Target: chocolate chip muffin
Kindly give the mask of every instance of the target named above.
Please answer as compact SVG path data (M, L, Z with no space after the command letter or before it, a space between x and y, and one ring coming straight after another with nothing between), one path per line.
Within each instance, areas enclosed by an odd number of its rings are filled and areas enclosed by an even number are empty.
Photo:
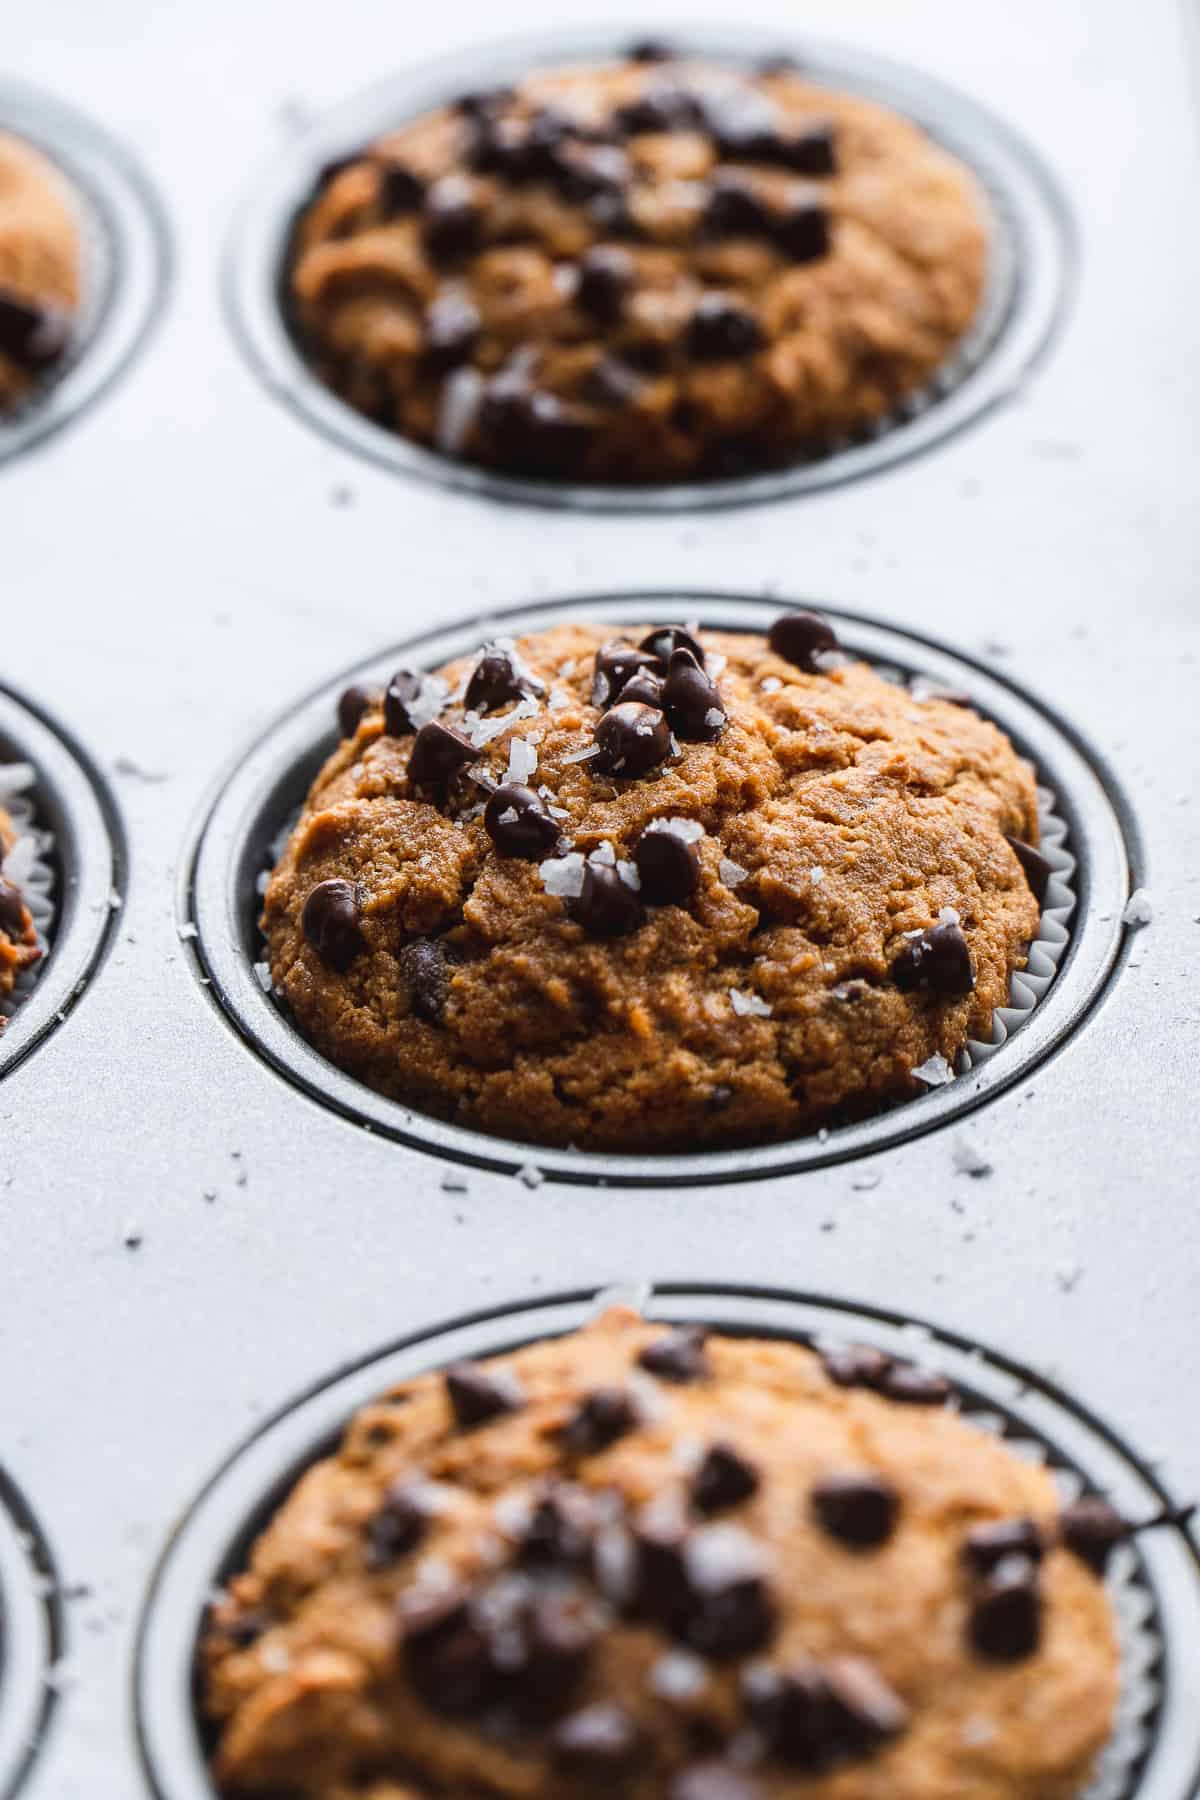
M4 859L16 841L16 833L9 815L0 805L0 1032L7 1023L4 1013L4 1002L11 995L17 978L41 959L34 922L18 886L3 874Z
M840 653L826 620L792 611L763 638L667 625L630 631L567 623L517 641L498 640L430 675L401 668L383 694L352 688L340 705L343 740L321 771L267 889L263 922L272 979L306 1036L335 1063L381 1092L458 1122L529 1141L631 1152L760 1142L810 1130L917 1092L913 1072L939 1056L952 1065L970 1036L985 1036L1037 929L1044 880L1033 773L996 728L949 698L922 698Z
M1110 1551L1131 1528L1096 1498L1062 1510L1052 1478L952 1411L943 1378L861 1346L817 1354L791 1343L713 1338L697 1327L664 1328L617 1309L576 1335L416 1379L362 1409L336 1453L303 1476L211 1611L201 1651L203 1705L216 1730L214 1770L222 1794L313 1800L473 1800L603 1793L662 1800L1075 1800L1113 1726L1119 1663L1112 1609L1101 1579Z
M443 454L526 476L632 484L727 476L810 458L884 420L927 382L963 338L981 302L989 246L984 204L972 175L914 124L871 102L818 87L786 62L755 71L668 56L647 45L622 62L532 74L512 88L477 94L409 123L325 171L295 230L288 289L297 332L319 377L367 416Z
M0 413L13 407L53 373L69 350L80 301L80 248L77 222L65 184L48 160L26 143L0 131Z

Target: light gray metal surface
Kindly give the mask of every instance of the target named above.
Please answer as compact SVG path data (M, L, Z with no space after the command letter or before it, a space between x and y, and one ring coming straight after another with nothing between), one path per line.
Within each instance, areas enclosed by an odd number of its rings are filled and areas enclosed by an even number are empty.
M139 153L163 194L179 251L175 286L159 331L105 400L0 476L5 681L63 720L108 776L130 852L115 943L69 1017L0 1082L0 1458L38 1513L63 1582L90 1590L67 1604L58 1704L24 1792L37 1800L143 1800L129 1701L134 1633L152 1569L174 1521L233 1446L291 1395L395 1338L480 1307L625 1278L788 1285L927 1317L1016 1355L1111 1420L1178 1494L1200 1489L1194 1284L1200 1248L1195 1103L1198 920L1196 419L1200 414L1200 242L1190 227L1199 172L1192 41L1175 0L1147 0L1134 18L1114 0L1021 0L982 12L936 0L842 0L836 9L758 0L766 39L809 28L917 64L973 93L1042 148L1071 198L1082 242L1078 297L1050 357L1007 406L940 448L867 481L755 510L629 518L535 511L407 480L338 448L267 397L230 337L219 298L218 262L235 207L297 117L421 56L462 49L498 28L495 10L471 0L402 11L383 0L345 0L333 16L219 0L197 13L130 0L47 0L6 49L13 72L100 116ZM1110 767L1127 802L1134 875L1154 893L1154 922L1130 936L1118 975L1081 1025L1033 1075L952 1125L849 1162L764 1181L596 1191L472 1169L465 1193L444 1190L445 1162L378 1136L310 1100L250 1050L203 988L177 931L187 854L221 771L287 707L341 668L407 636L512 604L566 593L679 585L821 599L959 648L1031 693ZM501 25L545 29L558 17L549 0L512 0ZM980 1180L955 1171L960 1136L993 1165ZM1177 1675L1197 1707L1200 1658ZM656 29L695 10L661 0Z

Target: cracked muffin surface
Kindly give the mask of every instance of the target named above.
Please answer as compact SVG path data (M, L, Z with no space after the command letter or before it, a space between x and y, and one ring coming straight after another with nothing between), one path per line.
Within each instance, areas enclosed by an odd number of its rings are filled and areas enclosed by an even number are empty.
M64 179L40 151L11 135L0 131L0 413L15 406L49 378L69 350L80 303L81 261L78 225Z
M34 966L41 960L42 952L38 945L35 925L20 889L3 871L4 860L16 842L16 832L10 814L0 805L0 1031L7 1022L3 1014L4 1002L12 993L16 980L25 970Z
M984 200L972 174L910 121L869 101L819 87L784 62L757 71L659 55L648 45L642 55L602 65L533 72L513 87L472 95L404 125L325 171L294 232L288 287L293 323L316 374L361 412L422 445L506 472L541 478L632 484L737 475L818 455L892 417L946 362L976 317L986 277L989 234Z
M795 1134L918 1092L913 1072L987 1034L1039 924L1034 774L998 729L947 697L923 699L838 652L826 622L798 611L783 615L767 637L669 626L615 629L567 623L457 659L433 676L401 668L383 694L350 689L341 702L342 741L318 775L267 888L262 920L272 981L304 1033L333 1062L381 1092L458 1122L536 1143L635 1151L762 1142Z
M945 1379L870 1348L721 1338L613 1309L579 1333L409 1381L358 1412L336 1452L304 1473L210 1610L200 1651L202 1705L214 1731L214 1774L223 1795L318 1800L490 1800L612 1793L657 1800L1075 1800L1113 1726L1119 1661L1112 1607L1074 1506L1064 1507L1051 1476L957 1414Z

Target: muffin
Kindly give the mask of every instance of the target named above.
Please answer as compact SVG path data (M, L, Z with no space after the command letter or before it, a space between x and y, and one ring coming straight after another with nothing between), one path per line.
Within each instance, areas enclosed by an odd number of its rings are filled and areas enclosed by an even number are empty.
M864 99L820 88L785 61L754 71L657 53L649 45L622 62L531 73L511 88L474 94L407 124L326 170L296 222L287 285L295 330L318 377L373 420L447 455L524 476L629 484L729 476L810 458L887 420L945 364L976 316L985 282L989 235L983 198L971 173L909 120Z
M527 1141L631 1152L754 1143L786 1138L912 1095L930 1057L952 1065L970 1037L985 1037L1039 926L1039 895L1050 872L1039 852L1035 776L999 730L950 697L923 698L837 651L833 629L814 613L791 612L764 637L662 625L629 630L570 622L454 660L434 676L401 668L383 694L350 689L339 707L344 738L320 772L267 888L262 922L272 980L305 1036L334 1063L382 1093L459 1123Z
M617 1309L575 1335L415 1379L362 1409L336 1451L302 1476L211 1611L200 1650L200 1697L214 1733L214 1777L222 1794L312 1800L474 1800L613 1793L660 1800L1075 1800L1114 1724L1119 1660L1113 1613L1100 1575L1125 1522L1096 1499L1062 1510L1052 1478L955 1413L942 1378L861 1346L816 1354L791 1342L711 1338L700 1327L664 1328Z
M78 225L63 179L44 156L14 136L0 132L0 412L11 409L51 376L70 348L80 303L81 259Z
M20 975L42 959L34 922L18 886L3 874L4 860L16 841L16 832L9 814L0 805L0 1032L7 1023L4 1013L4 1005Z

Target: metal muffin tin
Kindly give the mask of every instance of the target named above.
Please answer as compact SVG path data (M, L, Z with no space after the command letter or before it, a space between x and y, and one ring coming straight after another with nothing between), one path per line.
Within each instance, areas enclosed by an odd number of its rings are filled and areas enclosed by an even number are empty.
M61 1607L57 1599L55 1573L51 1556L33 1514L19 1491L0 1468L0 1795L6 1800L15 1793L32 1760L55 1702L54 1665L61 1647Z
M295 217L310 200L320 169L400 125L469 91L503 85L535 67L606 60L633 40L612 27L507 40L472 52L417 66L372 87L323 116L267 166L244 204L225 258L225 295L232 323L247 356L271 392L336 441L398 473L438 480L482 496L556 507L658 512L760 501L817 490L874 473L931 447L976 420L1010 394L1041 355L1066 310L1073 279L1074 245L1069 209L1050 170L1002 120L930 75L856 50L805 42L804 72L830 88L859 94L909 116L975 171L988 206L991 244L987 281L977 316L965 338L925 390L912 396L893 418L813 461L733 479L628 488L537 481L495 472L426 449L361 416L311 374L289 325L286 288ZM753 64L759 52L743 33L692 29L683 40L689 50L736 66Z
M550 510L395 473L271 401L238 350L220 299L221 259L250 176L278 152L297 199L317 142L284 135L388 69L445 66L467 87L496 18L479 0L398 13L390 0L346 0L336 20L216 0L201 14L109 0L101 34L62 0L6 46L13 77L103 120L153 174L182 252L176 306L102 406L0 469L3 629L0 757L30 757L62 860L65 903L41 980L0 1046L0 1464L41 1523L34 1563L0 1518L0 1744L38 1742L20 1800L147 1800L154 1791L140 1752L195 1730L176 1684L209 1579L273 1482L386 1375L377 1347L411 1342L412 1367L442 1355L448 1320L473 1318L480 1348L571 1322L585 1302L538 1303L624 1281L660 1283L655 1308L801 1331L826 1303L861 1315L864 1337L928 1317L959 1372L1132 1506L1200 1493L1195 1275L1200 1259L1200 1143L1194 1126L1200 810L1196 797L1195 419L1200 412L1194 333L1200 242L1181 228L1196 187L1195 55L1174 0L1145 0L1135 33L1117 0L1021 0L986 13L937 0L841 0L833 27L847 41L969 94L1060 174L1081 241L1075 299L1050 357L1020 363L975 425L853 483L752 509ZM269 811L297 799L331 725L332 671L388 667L400 642L435 657L477 641L488 619L586 594L689 608L771 612L788 596L830 607L852 646L957 676L1045 768L1069 817L1083 880L1071 961L963 1111L934 1094L801 1166L698 1167L664 1184L631 1155L573 1180L542 1152L434 1142L424 1125L394 1129L322 1064L300 1081L271 1060L268 1029L294 1034L262 993L224 987L246 974L253 904L234 876ZM1137 1800L1181 1800L1194 1791L1200 1684L1194 1547L1175 1534L1143 1542L1164 1642L1164 1710ZM1054 209L1053 230L1024 244L1020 273L1055 316L1073 262ZM680 0L662 0L653 18L603 30L606 43L654 29L705 46ZM510 0L505 21L572 55L548 0ZM788 48L795 10L762 0L742 53ZM327 1388L329 1404L262 1434L288 1396ZM999 1346L1028 1395L968 1358L972 1342ZM1152 923L1122 924L1125 887L1152 890ZM145 1672L135 1713L137 1643L152 1587ZM257 1444L208 1495L205 1483L251 1435ZM157 1779L196 1776L194 1741ZM129 264L113 303L148 291ZM27 125L49 146L56 108ZM764 1282L827 1301L762 1296ZM0 1796L26 1758L0 1762Z

